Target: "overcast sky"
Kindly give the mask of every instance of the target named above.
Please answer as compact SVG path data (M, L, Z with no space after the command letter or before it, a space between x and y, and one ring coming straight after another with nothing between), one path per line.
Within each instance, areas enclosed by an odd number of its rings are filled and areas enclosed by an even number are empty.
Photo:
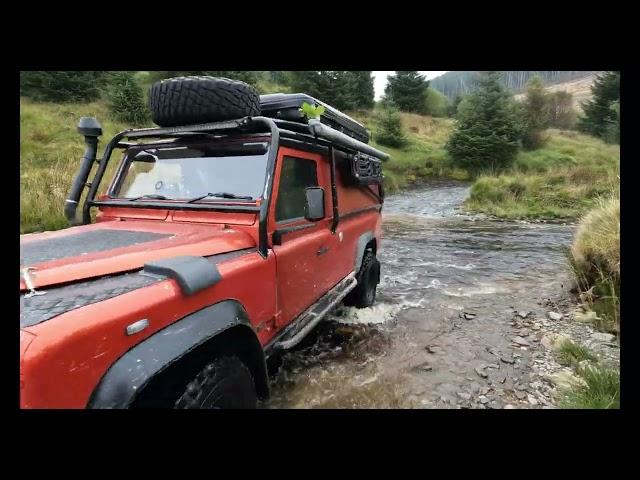
M394 73L394 71L373 71L372 74L374 78L375 99L378 100L381 98L384 93L384 90L387 83L387 76L388 76ZM445 71L420 71L421 74L424 74L426 79L429 80L445 73Z

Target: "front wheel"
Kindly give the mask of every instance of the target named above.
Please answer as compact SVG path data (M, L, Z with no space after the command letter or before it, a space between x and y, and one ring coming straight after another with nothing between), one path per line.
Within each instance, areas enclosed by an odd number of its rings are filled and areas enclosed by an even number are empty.
M174 409L251 409L257 407L257 397L253 378L248 368L241 360L234 356L221 356L205 366L187 386L184 392L175 403Z
M376 296L376 291L380 276L380 264L372 250L366 250L360 270L357 275L358 282L356 287L345 297L344 304L348 306L354 306L358 308L365 308L370 307L374 304Z

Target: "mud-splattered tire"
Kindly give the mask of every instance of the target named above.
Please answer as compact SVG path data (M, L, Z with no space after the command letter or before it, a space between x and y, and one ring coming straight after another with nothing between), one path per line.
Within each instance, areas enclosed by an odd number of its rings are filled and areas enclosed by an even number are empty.
M372 250L367 250L364 255L360 270L357 275L358 285L344 298L344 304L348 306L354 306L358 308L366 308L371 306L375 303L377 284L379 283L380 265L375 255Z
M149 94L149 106L153 120L158 126L167 127L206 123L259 115L260 111L260 99L257 90L253 87L243 82L230 79L204 76L193 76L172 78L159 81L152 85Z
M217 358L198 373L195 379L188 384L184 392L175 403L174 409L251 409L257 407L257 397L254 382L250 371L242 361L234 356L222 356Z

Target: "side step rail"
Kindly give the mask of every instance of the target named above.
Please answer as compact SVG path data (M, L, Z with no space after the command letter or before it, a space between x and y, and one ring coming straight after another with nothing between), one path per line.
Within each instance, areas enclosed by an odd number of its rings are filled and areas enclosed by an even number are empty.
M291 337L277 342L274 346L276 350L282 350L291 348L297 344L352 290L357 286L356 272L352 272L322 297L317 303L313 305L302 314L300 316L300 323L305 325L297 331L293 330L291 333Z

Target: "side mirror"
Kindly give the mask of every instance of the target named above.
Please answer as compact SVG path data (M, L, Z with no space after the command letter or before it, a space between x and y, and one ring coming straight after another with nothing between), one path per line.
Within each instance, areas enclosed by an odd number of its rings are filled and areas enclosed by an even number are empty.
M317 221L322 219L325 217L324 206L324 190L320 187L307 187L305 193L306 193L305 212L305 219L311 221Z

